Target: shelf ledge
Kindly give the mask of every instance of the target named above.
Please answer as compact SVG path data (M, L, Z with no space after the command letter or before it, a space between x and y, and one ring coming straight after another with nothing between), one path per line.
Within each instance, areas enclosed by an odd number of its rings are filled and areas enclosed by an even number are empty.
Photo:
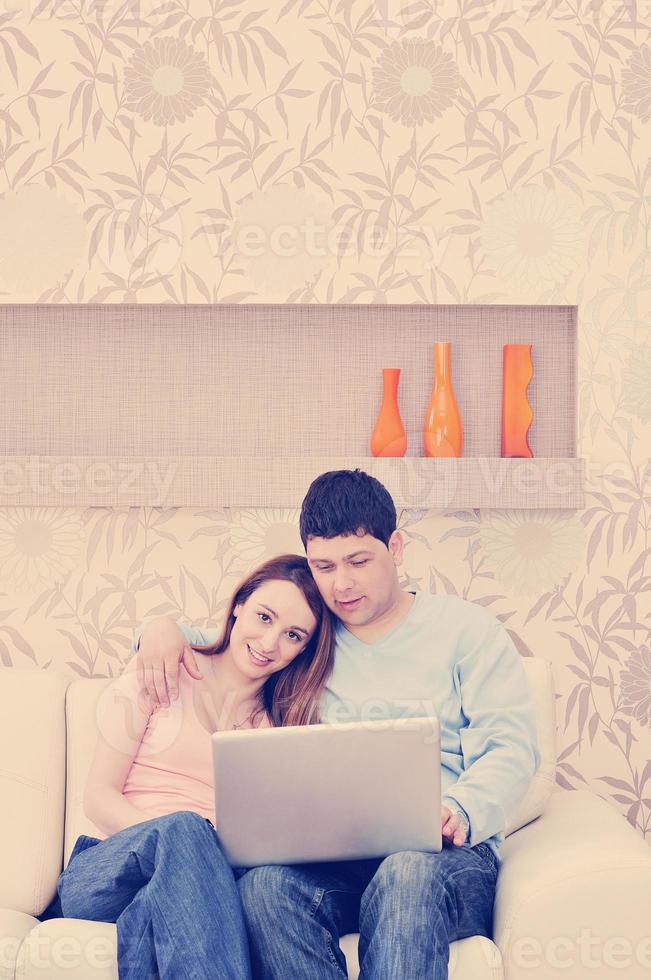
M522 509L582 509L584 505L585 470L583 458L508 459L497 457L465 457L449 459L303 456L295 458L281 457L197 456L160 457L80 456L1 456L0 461L0 506L128 507L137 506L162 507L298 508L312 480L328 470L359 468L379 479L389 490L398 508L455 510L465 508Z

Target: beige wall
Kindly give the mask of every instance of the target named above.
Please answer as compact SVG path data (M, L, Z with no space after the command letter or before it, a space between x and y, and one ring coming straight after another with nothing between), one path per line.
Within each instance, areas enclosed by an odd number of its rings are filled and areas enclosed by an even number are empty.
M611 800L644 835L651 818L651 667L648 571L650 509L649 175L651 68L648 22L633 24L629 10L642 17L646 4L544 0L540 3L415 0L404 13L398 0L288 0L284 5L240 2L93 3L88 0L0 0L0 302L496 302L579 303L580 318L580 450L590 465L585 512L405 512L400 519L408 541L404 580L416 588L453 591L486 605L504 620L523 652L553 658L557 676L561 785L585 786ZM0 510L0 656L5 663L50 665L76 674L112 674L121 668L135 622L157 612L175 612L197 622L215 621L238 575L270 552L300 549L296 512L26 510ZM341 246L346 230L354 232L352 253Z

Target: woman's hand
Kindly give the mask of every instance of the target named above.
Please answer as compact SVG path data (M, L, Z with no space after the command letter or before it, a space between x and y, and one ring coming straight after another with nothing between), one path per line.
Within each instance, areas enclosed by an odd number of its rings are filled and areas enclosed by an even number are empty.
M154 707L168 707L171 699L178 698L178 686L179 664L183 663L190 676L197 680L202 679L203 675L199 669L194 651L188 646L184 635L171 617L159 617L147 624L142 633L138 652L136 658L136 666L139 686L150 698Z

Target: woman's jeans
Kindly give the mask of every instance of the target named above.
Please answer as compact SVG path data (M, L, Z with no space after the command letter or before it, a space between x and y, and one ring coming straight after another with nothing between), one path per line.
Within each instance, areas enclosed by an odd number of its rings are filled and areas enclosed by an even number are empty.
M212 825L199 814L189 811L179 811L126 828L103 841L83 835L78 838L67 866L58 879L57 896L40 919L56 916L117 923L118 967L120 980L246 980L251 976L247 937L235 877L224 855Z
M360 980L447 980L450 942L475 935L490 936L498 863L488 844L454 846L446 841L441 852L402 851L380 860L285 866L266 866L249 870L238 881L250 938L253 970L255 980L339 980L347 975L344 956L337 942L343 934L359 931Z

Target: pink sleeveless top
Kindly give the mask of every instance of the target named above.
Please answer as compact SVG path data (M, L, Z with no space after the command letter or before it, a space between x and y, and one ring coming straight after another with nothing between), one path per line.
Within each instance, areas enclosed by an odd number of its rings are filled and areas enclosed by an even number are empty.
M192 810L215 822L211 736L199 720L193 702L193 688L196 683L182 665L179 672L179 696L167 708L158 708L151 714L139 691L135 667L129 667L107 686L98 699L97 718L99 729L110 745L134 756L122 793L133 806L146 811L152 818L180 810ZM133 721L141 722L148 719L144 734L139 739Z

